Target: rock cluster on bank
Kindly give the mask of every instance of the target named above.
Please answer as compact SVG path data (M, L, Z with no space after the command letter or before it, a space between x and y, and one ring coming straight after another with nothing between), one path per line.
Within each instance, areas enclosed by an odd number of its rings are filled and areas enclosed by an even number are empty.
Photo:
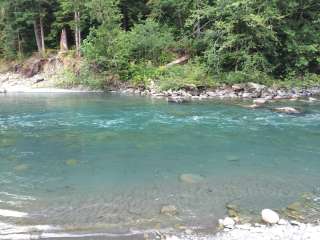
M151 87L145 89L127 88L121 89L120 92L124 94L133 94L145 96L149 96L157 98L167 98L169 102L178 103L184 103L193 100L218 99L235 99L239 98L246 99L252 99L257 100L253 103L257 105L263 104L270 100L285 99L292 99L302 97L307 97L315 95L320 94L320 87L302 88L295 88L289 89L272 87L268 87L264 85L253 83L247 83L245 84L235 84L231 86L225 85L212 89L198 88L195 86L188 86L176 91L172 90L162 91L155 87L155 84L151 84Z

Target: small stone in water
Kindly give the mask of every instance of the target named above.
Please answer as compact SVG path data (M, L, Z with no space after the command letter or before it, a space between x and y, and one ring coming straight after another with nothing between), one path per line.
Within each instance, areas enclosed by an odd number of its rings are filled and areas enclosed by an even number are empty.
M69 159L68 161L67 159L65 163L69 166L73 166L77 165L78 161L74 159Z
M277 213L272 210L268 209L264 209L263 211L262 209L261 216L263 221L270 224L274 224L278 223L280 219L278 213Z
M162 207L160 213L166 215L170 216L174 216L177 215L178 211L176 207L177 206L171 205L166 205Z

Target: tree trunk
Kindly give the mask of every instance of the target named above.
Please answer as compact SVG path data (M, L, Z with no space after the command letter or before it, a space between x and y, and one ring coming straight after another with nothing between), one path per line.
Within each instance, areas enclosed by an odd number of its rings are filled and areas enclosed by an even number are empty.
M40 28L41 44L41 49L43 55L45 52L45 46L44 37L44 33L43 20L41 16L39 21L40 23Z
M80 53L81 47L81 33L80 18L80 12L78 12L78 42L79 40L78 45L79 49L78 50L78 54L79 58L81 55L81 51Z
M67 36L67 32L65 28L64 28L61 33L60 42L60 52L64 52L68 51L68 45Z
M20 42L22 42L20 38L20 34L19 31L17 36L18 42L18 51L19 59L22 55L22 43Z
M75 11L74 13L75 27L75 37L76 49L76 53L77 57L80 57L81 56L80 52L81 44L81 38L80 21L80 13L79 11Z
M34 22L34 32L36 40L38 51L40 54L42 50L41 44L41 40L40 38L42 37L40 37L38 25L36 19Z

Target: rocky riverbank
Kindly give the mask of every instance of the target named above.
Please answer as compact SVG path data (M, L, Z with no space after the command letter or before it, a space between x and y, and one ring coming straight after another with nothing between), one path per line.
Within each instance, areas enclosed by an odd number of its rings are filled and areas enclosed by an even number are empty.
M259 104L263 98L266 102L268 100L291 99L309 97L320 94L320 86L307 88L295 88L289 89L274 87L268 87L264 85L249 82L244 84L235 84L231 86L225 85L212 89L200 88L191 85L181 89L177 91L172 90L162 91L153 83L151 86L145 89L139 89L130 87L122 88L118 90L123 94L133 94L145 96L149 96L159 98L167 98L169 102L184 103L193 100L218 99L260 99L256 102Z
M179 235L156 233L156 238L162 240L162 239L171 240L281 240L320 240L320 225L318 224L301 223L293 220L289 221L288 220L280 219L277 213L269 209L264 209L261 213L261 223L257 223L253 224L249 223L241 224L236 224L235 220L229 217L219 220L221 231L214 235L209 235L196 233L196 231L190 229L186 229L185 232ZM149 239L147 236L145 239Z
M173 103L183 103L196 100L217 99L254 99L256 105L262 104L270 100L289 99L293 99L309 97L316 95L320 95L320 86L318 86L307 88L293 88L289 89L276 87L271 87L251 82L242 84L224 85L214 88L197 87L192 85L185 86L179 90L171 90L163 91L152 81L149 87L143 88L137 88L123 84L120 86L107 88L106 91L117 92L122 94L148 96L155 98L164 98ZM20 73L15 73L9 72L0 74L0 93L13 92L28 92L41 91L41 89L56 89L58 84L56 77L50 72L45 71L31 76L24 75ZM90 91L87 87L80 86L71 90Z

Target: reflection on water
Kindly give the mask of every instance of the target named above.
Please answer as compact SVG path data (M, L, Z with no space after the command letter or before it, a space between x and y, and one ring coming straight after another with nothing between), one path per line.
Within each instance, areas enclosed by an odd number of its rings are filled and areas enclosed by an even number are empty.
M213 227L218 219L227 213L226 204L235 204L249 215L254 215L262 208L281 209L300 198L304 192L319 198L320 162L320 103L277 102L272 105L296 105L305 110L305 114L300 116L283 115L270 111L271 106L256 110L245 109L236 104L217 102L207 102L184 105L169 104L161 100L151 101L145 98L110 96L101 94L39 95L9 95L0 97L0 239L5 239L4 234L15 233L42 232L42 238L59 237L75 237L87 234L98 237L131 236L150 229L179 228L183 226ZM164 205L174 205L178 211L177 215L170 216L159 213ZM313 216L318 216L318 210Z

